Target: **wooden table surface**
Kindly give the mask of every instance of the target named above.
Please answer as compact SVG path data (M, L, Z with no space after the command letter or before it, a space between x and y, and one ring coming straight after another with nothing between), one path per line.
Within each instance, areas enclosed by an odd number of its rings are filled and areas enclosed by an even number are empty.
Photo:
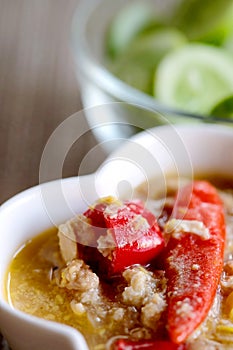
M70 25L73 12L79 0L0 0L0 136L0 203L22 190L39 183L39 169L42 153L46 143L53 132L66 118L82 108L80 97L79 86L76 79L72 55L69 45ZM105 157L104 153L94 154L79 172L79 167L88 151L95 147L96 141L92 133L88 132L85 136L79 139L72 148L62 170L63 177L71 176L80 173L88 173L94 171ZM0 337L0 349L5 349L4 345L1 346L1 335ZM57 175L51 174L51 179Z
M70 26L73 12L79 1L75 0L0 0L0 116L1 120L0 129L0 155L1 159L0 176L0 203L22 190L38 183L39 179L39 166L43 149L53 131L69 116L81 109L79 86L76 78L72 54L69 44ZM95 146L96 142L90 131L82 138L77 141L68 154L63 170L63 177L74 175L78 174L78 168L87 152ZM95 155L81 168L81 173L93 172L104 158L104 154ZM51 174L51 179L57 175Z

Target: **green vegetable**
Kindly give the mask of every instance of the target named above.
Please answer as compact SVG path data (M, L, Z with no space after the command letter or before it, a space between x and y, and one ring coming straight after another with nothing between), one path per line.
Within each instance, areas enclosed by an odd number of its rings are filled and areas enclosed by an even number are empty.
M186 34L190 40L201 40L204 35L206 35L219 25L229 10L230 6L232 6L232 0L181 0L178 4L171 20L174 26L176 26Z
M233 118L233 95L231 95L217 103L212 110L210 114L213 116L225 118Z
M227 6L227 10L224 16L221 17L216 26L213 26L209 32L204 35L199 39L203 42L214 45L219 46L227 47L230 42L232 43L233 37L233 1L231 1L231 5Z
M187 41L184 35L179 31L173 28L167 28L163 29L158 29L142 35L133 41L119 58L114 63L112 66L112 70L115 75L130 85L140 90L150 94L153 94L153 77L157 66L161 59L169 52L184 45Z
M196 113L209 114L216 102L221 100L233 93L233 57L229 55L222 49L200 44L190 44L168 55L163 59L158 67L155 82L155 89L154 94L159 101L167 105L178 109L190 111Z
M176 0L170 4L165 13L161 12L163 5L160 9L159 2L153 7L151 2L136 0L127 3L113 18L108 30L106 44L108 66L114 75L131 86L150 95L169 108L175 108L182 111L207 115L214 113L230 119L232 115L232 102L230 97L233 96L233 0Z

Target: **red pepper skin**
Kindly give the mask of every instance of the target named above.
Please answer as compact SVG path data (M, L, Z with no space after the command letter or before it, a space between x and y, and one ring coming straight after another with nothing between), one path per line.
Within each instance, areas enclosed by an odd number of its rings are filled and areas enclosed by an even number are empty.
M132 201L128 201L124 202L127 207L129 208L129 210L138 215L142 215L148 222L152 227L156 222L156 219L154 215L149 210L145 208L144 204L141 200L137 199L136 199Z
M125 268L134 264L146 264L153 260L164 247L164 240L161 232L154 215L143 206L143 202L137 201L125 202L125 210L119 211L117 219L112 218L111 215L105 215L106 224L108 228L110 228L116 243L116 247L112 254L109 266L111 273L116 274L122 272ZM132 224L135 218L139 218L139 224L140 222L140 217L146 219L148 227L144 227L144 226L137 228Z
M111 250L110 255L100 257L98 253L96 255L101 269L103 270L107 268L107 273L109 276L119 274L127 267L134 264L146 264L155 258L155 257L164 247L164 239L155 217L150 211L145 208L143 202L139 200L129 201L123 203L114 209L114 213L109 210L111 203L108 198L105 202L104 199L88 210L83 214L89 219L91 224L95 227L96 239L100 238L98 234L102 235L106 234L108 230L112 235L115 247ZM101 229L101 225L105 230L105 232Z
M105 220L104 217L103 213L106 207L106 203L98 203L93 207L89 208L82 214L85 216L90 219L91 224L96 227L101 228L106 228Z
M118 339L114 344L112 350L185 350L186 348L187 347L183 344L179 344L179 345L173 343L169 341L157 340L150 340L132 341L125 339Z
M222 270L225 238L225 230L224 211L222 203L216 189L209 183L205 181L194 181L194 183L188 185L181 189L178 193L174 208L173 217L179 219L202 221L209 230L210 235L210 239L203 239L196 234L188 233L183 233L178 237L171 236L168 243L165 264L166 273L168 280L167 296L168 308L168 316L167 327L170 338L173 342L178 344L184 342L203 321L212 305L217 289ZM184 214L184 208L187 210Z

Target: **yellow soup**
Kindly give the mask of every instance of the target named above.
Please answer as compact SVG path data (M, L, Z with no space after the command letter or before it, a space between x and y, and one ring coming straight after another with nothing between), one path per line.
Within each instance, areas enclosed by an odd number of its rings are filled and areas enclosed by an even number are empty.
M109 340L118 335L126 335L135 340L155 338L166 333L165 325L166 305L166 284L165 271L154 269L150 266L135 265L127 268L122 274L110 280L105 280L102 275L98 275L78 257L66 264L63 259L60 251L58 229L52 228L26 243L16 254L8 268L6 285L8 302L14 307L24 312L49 320L55 321L69 325L82 332L91 350L110 349ZM206 320L194 335L188 340L188 350L203 349L220 349L218 344L224 344L222 349L230 349L233 342L233 190L232 183L217 179L213 182L218 185L220 195L224 202L227 226L227 242L225 252L225 263L219 287L214 304ZM170 178L167 182L168 188L166 202L161 202L161 192L151 190L150 197L150 207L159 213L160 222L166 221L177 187L177 182ZM142 185L136 190L136 196L146 200L148 194ZM163 205L163 210L158 206Z

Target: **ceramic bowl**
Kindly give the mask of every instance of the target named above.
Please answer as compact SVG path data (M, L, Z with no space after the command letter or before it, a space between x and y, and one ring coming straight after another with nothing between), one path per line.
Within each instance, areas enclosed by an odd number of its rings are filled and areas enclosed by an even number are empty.
M94 201L99 197L108 195L133 196L134 188L140 183L158 175L164 176L165 173L175 170L179 175L192 175L198 173L219 173L225 175L233 176L233 132L231 128L212 125L200 125L198 126L182 126L175 128L171 126L162 126L142 132L127 141L103 163L96 173L86 176L69 178L46 183L27 190L17 195L2 205L0 215L0 330L11 346L12 350L39 350L43 349L50 350L87 350L88 348L82 335L73 328L29 315L15 309L6 301L6 270L12 258L22 244L42 231L71 217L76 213L82 212Z

